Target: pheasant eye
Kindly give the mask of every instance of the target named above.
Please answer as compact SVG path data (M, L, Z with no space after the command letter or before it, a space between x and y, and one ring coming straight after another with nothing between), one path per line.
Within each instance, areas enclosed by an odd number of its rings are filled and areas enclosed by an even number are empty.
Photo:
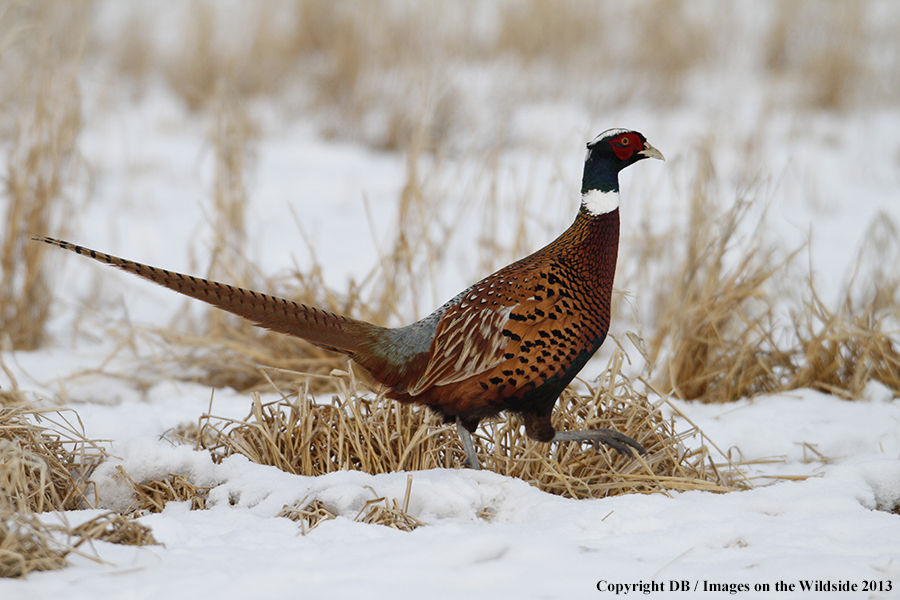
M623 137L622 139L621 137L620 143L622 146L626 146L629 145L630 141L629 138L625 137Z

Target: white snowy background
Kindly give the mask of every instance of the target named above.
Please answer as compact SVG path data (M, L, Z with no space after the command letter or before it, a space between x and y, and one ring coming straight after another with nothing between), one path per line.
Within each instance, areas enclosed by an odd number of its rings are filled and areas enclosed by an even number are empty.
M135 548L96 542L90 549L103 563L72 556L70 568L0 582L0 599L216 598L609 598L596 585L661 581L665 589L648 597L816 598L815 592L775 592L775 583L819 580L880 583L881 590L829 595L844 598L900 598L900 516L889 511L900 499L900 402L894 392L874 382L853 402L807 389L716 406L673 401L715 444L743 460L755 489L727 494L692 492L576 501L546 494L520 480L461 469L414 472L409 512L428 525L408 533L352 520L373 495L403 499L408 473L374 476L348 471L315 478L295 476L235 456L215 465L206 454L160 440L162 433L207 411L210 388L166 379L144 390L99 372L131 374L153 350L140 341L123 349L109 331L123 325L164 326L205 309L152 285L62 252L51 256L55 269L51 344L37 352L3 352L3 360L28 398L76 411L88 437L105 440L113 458L94 475L105 506L114 507L130 499L112 475L119 464L136 480L183 473L198 485L212 485L209 511L171 502L163 513L140 518L162 545ZM448 158L419 165L451 204L482 185L478 148L489 146L503 116L498 193L518 212L515 202L529 202L529 243L536 249L568 225L577 207L584 143L608 127L634 127L666 155L666 163L642 162L622 175L623 262L628 260L638 222L664 229L683 219L699 149L708 140L721 198L728 200L752 180L754 203L766 209L763 237L787 252L807 243L804 258L825 301L833 306L842 298L874 222L900 224L900 103L880 102L836 112L769 103L760 74L742 66L695 75L686 98L669 108L639 101L599 111L577 98L493 105L496 96L483 90L525 71L501 60L477 69L460 67L445 74L457 90L458 112L467 116ZM190 110L164 84L152 81L139 96L113 87L89 69L81 82L84 123L78 146L90 171L91 189L68 220L66 236L73 242L168 269L203 274L209 252L212 163L208 118ZM305 234L329 284L338 289L368 273L392 228L408 165L404 152L372 149L363 138L323 135L321 110L285 110L259 99L248 108L259 131L247 182L249 259L270 276L312 264ZM458 233L437 279L419 293L412 321L478 277L476 209ZM286 505L308 496L318 498L341 514L302 537L295 522L274 516ZM248 396L216 389L213 413L238 418L249 412ZM115 2L100 5L96 17L114 33L126 12ZM702 592L703 582L749 585L736 595ZM896 22L897 4L880 2L867 17ZM603 359L590 362L582 377L592 380L606 364ZM674 581L701 585L701 592L671 592ZM62 515L73 524L99 513L86 510ZM620 338L637 323L613 324L613 334ZM762 22L768 13L744 7L750 19ZM178 23L179 10L156 21ZM488 522L477 515L485 508L497 515ZM627 289L639 308L642 290ZM178 31L161 26L159 35L171 38ZM12 385L0 372L0 388ZM881 264L896 274L899 264Z

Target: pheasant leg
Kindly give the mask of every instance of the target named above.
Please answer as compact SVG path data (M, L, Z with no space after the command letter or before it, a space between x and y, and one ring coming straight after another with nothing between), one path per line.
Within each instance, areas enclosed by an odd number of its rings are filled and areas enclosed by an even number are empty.
M475 449L471 434L462 424L459 418L456 422L459 437L466 454L466 458L462 465L475 470L481 470L481 466L476 455Z

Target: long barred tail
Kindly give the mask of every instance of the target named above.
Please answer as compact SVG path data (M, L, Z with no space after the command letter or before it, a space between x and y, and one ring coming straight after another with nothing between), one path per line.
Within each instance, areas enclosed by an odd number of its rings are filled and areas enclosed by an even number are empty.
M361 351L365 339L380 327L281 298L150 266L100 252L57 239L35 235L32 240L43 242L116 267L182 294L208 303L221 309L247 319L258 326L304 339L314 344L353 356Z

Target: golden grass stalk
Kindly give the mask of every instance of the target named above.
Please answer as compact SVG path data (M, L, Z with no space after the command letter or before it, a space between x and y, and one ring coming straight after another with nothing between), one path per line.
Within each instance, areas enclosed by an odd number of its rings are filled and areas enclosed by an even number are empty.
M2 352L0 354L0 368L11 383L11 388L7 390L0 388L0 409L7 407L19 407L27 403L28 401L25 395L18 387L17 379L14 374L7 366L3 358Z
M870 381L877 381L900 397L900 286L900 276L896 269L900 255L900 240L896 223L883 213L874 220L864 237L866 241L860 249L845 296L837 308L829 309L815 290L811 276L802 306L792 315L791 326L797 349L793 370L789 374L787 388L811 387L847 399L863 398L863 390Z

